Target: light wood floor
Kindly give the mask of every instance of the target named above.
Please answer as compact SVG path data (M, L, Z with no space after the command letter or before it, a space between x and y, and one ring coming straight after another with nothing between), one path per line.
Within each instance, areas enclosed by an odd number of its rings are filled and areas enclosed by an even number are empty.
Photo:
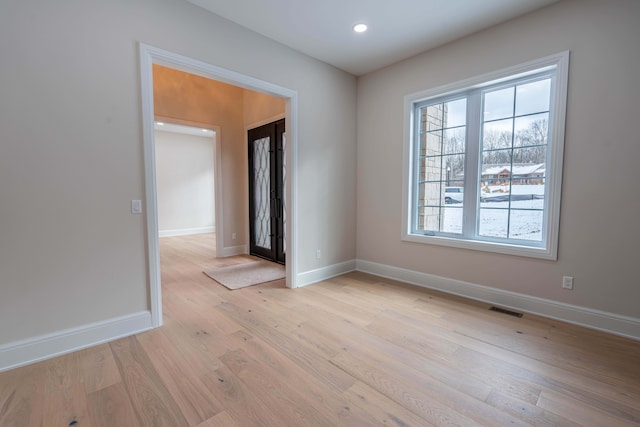
M282 281L230 292L201 273L204 267L243 261L243 257L217 260L211 257L215 246L211 235L161 239L164 327L152 331L0 374L0 426L255 426L376 426L478 425L615 426L640 425L640 343L533 316L517 318L487 310L488 306L355 272L298 290L285 289Z

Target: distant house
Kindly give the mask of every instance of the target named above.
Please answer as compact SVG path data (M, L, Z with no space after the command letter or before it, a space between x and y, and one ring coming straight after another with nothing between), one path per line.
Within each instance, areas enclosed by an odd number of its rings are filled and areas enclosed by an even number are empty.
M483 165L482 172L482 179L486 185L498 185L510 182L514 184L544 184L545 166L544 162L539 164L493 164Z

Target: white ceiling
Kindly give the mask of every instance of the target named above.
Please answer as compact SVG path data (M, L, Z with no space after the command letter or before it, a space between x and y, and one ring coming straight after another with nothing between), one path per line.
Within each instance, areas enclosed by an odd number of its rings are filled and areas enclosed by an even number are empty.
M303 53L333 65L354 75L362 75L425 51L553 3L559 0L187 0L190 2ZM360 34L353 32L352 28L355 23L365 23L370 27L366 33Z

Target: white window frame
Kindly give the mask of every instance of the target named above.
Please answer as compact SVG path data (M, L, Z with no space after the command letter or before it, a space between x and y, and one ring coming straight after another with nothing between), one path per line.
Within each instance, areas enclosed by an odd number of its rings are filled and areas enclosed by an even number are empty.
M403 180L402 241L445 246L551 260L557 260L563 161L569 61L569 50L532 61L461 81L404 96ZM555 84L551 86L552 95L550 99L548 156L545 188L546 198L542 243L538 246L473 239L465 237L420 234L413 231L412 220L414 214L415 170L415 144L420 143L415 133L415 123L420 118L414 117L417 104L433 99L451 96L471 90L485 88L504 82L537 74L549 70L555 70ZM480 119L479 112L476 117L468 117L468 121ZM476 189L465 188L465 192L476 193ZM470 153L465 153L478 159L479 153ZM465 194L466 199L472 194Z

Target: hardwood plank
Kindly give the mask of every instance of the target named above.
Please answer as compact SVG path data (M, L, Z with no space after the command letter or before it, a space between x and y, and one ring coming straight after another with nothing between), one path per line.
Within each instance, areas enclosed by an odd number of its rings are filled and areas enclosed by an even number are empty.
M201 375L216 369L220 366L220 362L217 357L226 351L225 346L221 344L226 337L218 335L208 328L208 325L202 325L195 323L188 323L184 324L174 321L172 317L167 319L165 325L161 328L162 332L178 351L180 355L191 368L191 369Z
M293 388L298 393L306 398L307 402L330 419L333 425L362 426L370 426L378 424L374 416L353 405L341 394L333 393L329 387L321 382L318 378L301 367L293 363L288 358L260 339L255 337L243 337L238 341L243 349L255 359L264 365L264 369L268 370L282 382Z
M87 393L91 393L121 382L121 378L111 350L108 344L102 344L79 352L79 357L81 361L81 370L85 385L85 389Z
M227 301L227 295L223 293L212 292L208 287L193 283L191 284L195 289L186 292L182 286L175 294L170 295L163 299L163 304L166 309L169 316L180 323L184 325L195 323L201 326L205 326L208 331L224 335L235 332L241 329L239 325L228 318L220 316L211 316L211 308L220 303ZM179 313L178 317L173 313Z
M314 317L314 313L307 313L311 320L300 325L294 334L304 337L306 341L315 343L318 348L328 348L322 352L330 358L342 352L351 352L378 365L391 365L401 363L420 372L464 392L481 400L485 399L491 391L491 387L478 380L451 367L447 358L443 357L432 358L430 354L439 352L430 351L418 354L373 333L368 328L364 330L344 321L340 318L324 312L324 316ZM404 330L398 334L397 325L386 323L396 336L404 335Z
M257 396L282 419L282 425L309 426L329 426L334 424L311 405L286 383L281 381L267 369L241 349L226 353L221 359L232 372L251 389L263 391Z
M490 359L484 360L482 354L474 353L475 358L470 361L465 352L466 348L447 340L448 336L437 332L434 328L426 329L417 327L401 322L391 322L385 318L368 326L367 330L418 355L433 361L434 364L446 366L452 376L458 375L462 379L459 387L464 387L465 381L470 378L508 393L513 397L534 404L537 400L542 389L538 386L534 386L526 381L522 381L501 370L508 365L497 363L489 363ZM531 375L522 370L522 376Z
M393 366L408 373L413 371L416 378L422 378L432 380L454 390L460 391L467 395L479 400L484 400L491 391L491 386L479 380L473 376L455 369L447 363L440 360L435 360L417 355L391 343L372 337L369 342L356 342L346 348L345 353L353 354L375 365L388 366Z
M138 417L140 425L147 426L188 426L189 424L182 413L179 407L166 388L152 364L148 356L135 337L128 337L111 343L110 345L114 354L118 367L130 397L132 405Z
M83 379L80 373L80 359L78 353L72 353L49 360L45 362L45 375L44 390L43 425L54 425L68 426L73 422L83 425L91 425Z
M382 425L402 427L411 426L432 426L437 424L430 423L425 420L381 393L361 382L357 382L342 394L352 403L370 414Z
M355 363L371 368L369 373L373 372L380 377L393 378L394 382L400 379L405 387L431 400L439 401L453 408L457 413L462 414L482 424L496 422L501 425L518 425L515 419L509 415L497 410L483 402L491 390L486 386L476 385L469 381L470 389L465 389L455 382L444 382L436 377L442 378L441 375L432 376L419 369L412 369L403 364L394 364L392 360L378 359L364 356L359 352L347 351L331 360L341 366L351 366ZM360 380L364 381L366 377L362 375L364 371L356 371ZM369 379L376 377L372 374ZM369 385L374 386L370 381Z
M542 408L524 401L515 399L512 397L494 390L486 400L487 403L531 425L536 426L559 427L578 427L582 425L569 420L561 416L555 414Z
M611 390L608 385L593 381L586 381L590 386L579 386L563 381L567 378L573 378L568 372L556 368L552 372L557 375L550 374L540 375L481 354L472 350L461 348L453 358L458 361L461 370L465 369L464 366L473 367L484 375L488 374L501 380L504 385L495 388L514 395L514 391L527 392L522 387L528 385L537 386L539 390L538 397L541 392L553 390L561 392L565 395L580 401L594 408L600 408L622 418L632 420L640 424L640 407L636 404L629 404L625 402L633 397L626 395L624 401L607 395L606 391ZM523 400L530 402L528 398Z
M289 309L276 302L271 302L266 300L257 306L252 304L253 311L257 310L256 315L260 315L262 319L271 319L271 324L278 327L279 331L286 332L288 337L311 351L320 355L324 358L328 358L334 356L339 350L336 345L336 339L332 336L308 336L305 332L304 325L313 320L315 309L305 304L297 304ZM285 310L287 313L287 318L292 320L291 324L281 325L278 319ZM329 314L325 312L325 318ZM350 322L346 321L348 327Z
M323 286L309 286L295 292L309 293L307 300L309 301L307 305L316 307L316 309L339 316L350 322L359 326L364 326L373 320L379 312L379 308L371 309L361 304L357 304L341 299L339 294Z
M297 364L312 372L325 383L334 388L341 391L346 389L352 385L355 381L351 376L336 368L324 358L316 354L309 349L298 344L285 333L278 332L278 325L270 327L265 324L255 315L250 312L245 312L241 310L236 306L230 303L224 303L218 306L218 307L235 320L246 328L250 332L260 337L293 360ZM288 325L284 317L281 323Z
M620 427L629 426L638 426L639 423L623 419L574 399L561 393L550 391L543 391L537 405L542 408L559 415L563 415L581 425L614 426Z
M30 405L30 412L28 424L18 423L18 425L27 425L30 427L36 427L43 426L44 414L45 391L44 380L39 380L35 382L29 401ZM0 420L0 425L4 425L1 419Z
M289 309L275 298L271 297L278 294L275 289L266 288L259 286L255 286L254 289L247 288L235 295L234 304L248 313L256 313L252 316L260 316L263 322L278 328L281 330L285 328L289 331L295 330L297 325L307 320L307 317ZM281 316L284 312L288 312L286 318ZM286 292L286 289L281 289Z
M210 373L205 375L201 378L206 387L214 394L219 401L223 403L225 409L234 420L241 426L275 426L282 425L282 420L256 395L262 392L259 390L252 390L247 386L232 372L224 365L218 369Z
M44 394L44 363L40 363L15 369L11 371L5 372L0 374L0 426L23 426L27 425L32 426L41 425L43 418Z
M231 416L228 412L223 411L197 425L196 427L240 427Z
M574 372L566 368L570 366L571 352L565 352L566 363L559 363L559 367L522 354L508 350L464 333L459 333L451 327L458 324L439 320L428 322L399 313L386 311L384 317L390 316L395 320L401 322L403 328L412 326L433 333L458 344L465 349L460 351L472 350L490 357L508 366L514 366L518 377L523 377L525 383L529 382L533 386L548 386L552 389L558 387L588 391L603 398L618 402L629 407L637 406L636 402L640 400L640 379L632 375L613 375L609 377L601 377L593 378L590 371ZM624 370L625 365L620 363L613 357L605 364L612 365L617 364L619 370ZM629 341L630 348L640 347L640 343ZM617 341L619 337L611 337ZM553 345L547 344L551 350ZM470 362L471 367L476 362Z
M452 425L477 426L481 425L465 415L460 413L437 399L435 394L424 390L424 384L416 385L407 382L407 378L399 378L396 374L387 372L379 367L374 367L350 355L342 354L332 358L332 362L375 390L389 398L410 411L423 418L429 423L437 425Z
M122 426L135 427L141 425L130 402L127 390L122 382L119 382L110 386L101 388L98 391L88 394L88 405L91 422L94 427L103 427Z
M425 328L422 324L405 321L410 317L392 312L386 311L364 329L369 332L385 339L398 345L406 348L419 354L431 355L435 355L442 360L447 360L454 352L460 348L460 344L454 340L448 339L442 334L432 328Z
M180 408L190 425L196 425L222 411L223 407L201 382L198 376L198 372L193 370L187 361L183 358L170 340L159 329L137 336L138 340L148 356L171 396Z
M463 308L449 313L441 320L432 320L433 323L444 325L457 325L455 332L505 349L512 353L516 353L581 374L585 373L605 379L618 377L621 368L626 376L632 375L640 380L640 356L622 351L623 356L617 355L620 364L606 363L614 354L610 348L601 353L603 347L599 346L595 348L583 337L576 339L568 334L560 332L555 323L549 320L542 322L529 315L517 318L489 311L481 307L459 304ZM613 336L607 343L629 340ZM568 359L563 355L569 351L577 357ZM601 334L590 330L590 334Z

